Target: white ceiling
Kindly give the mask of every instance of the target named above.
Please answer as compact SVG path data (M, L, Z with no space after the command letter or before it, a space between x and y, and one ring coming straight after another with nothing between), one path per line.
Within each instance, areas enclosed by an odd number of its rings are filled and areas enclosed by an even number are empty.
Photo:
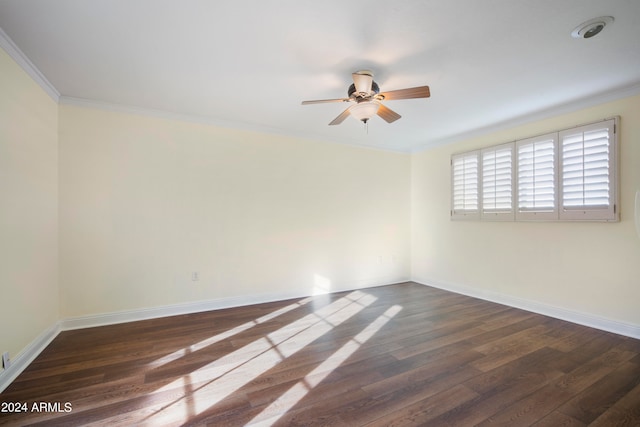
M237 128L250 129L399 151L413 151L640 91L640 0L406 0L402 1L322 0L0 0L0 27L61 95L60 102L91 102L152 110ZM349 117L340 126L327 126L347 105L342 103L300 106L302 100L346 97L352 71L370 68L383 91L429 84L432 98L389 101L385 104L404 117L391 125L376 117L370 121L367 135L361 123ZM574 39L569 35L577 25L594 17L612 15L616 21L592 40Z

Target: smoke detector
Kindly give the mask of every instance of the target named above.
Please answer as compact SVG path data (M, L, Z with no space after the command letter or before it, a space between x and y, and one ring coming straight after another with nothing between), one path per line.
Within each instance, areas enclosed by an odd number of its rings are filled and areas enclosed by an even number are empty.
M592 19L581 24L577 27L571 33L572 37L577 38L588 39L594 37L602 31L606 25L611 24L614 20L614 18L610 16L601 17Z

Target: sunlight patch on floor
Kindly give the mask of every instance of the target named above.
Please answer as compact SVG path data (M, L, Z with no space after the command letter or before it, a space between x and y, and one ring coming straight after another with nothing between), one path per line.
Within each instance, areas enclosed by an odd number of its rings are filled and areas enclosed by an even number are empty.
M312 301L312 298L306 298L265 315L257 319L248 322L201 341L192 345L176 351L147 364L148 369L154 369L181 358L188 354L196 352L218 342L222 341L247 330L255 326L266 322L288 312L303 306Z
M183 422L211 408L248 383L266 372L356 314L377 300L375 296L359 291L354 291L328 305L293 322L267 335L217 359L189 374L189 384L185 384L182 377L160 388L151 394L170 392L175 392L179 395L171 405L157 408L154 414L149 416L145 421L152 424L156 417L164 422Z
M248 425L257 426L269 426L276 422L285 412L289 410L347 359L398 313L403 309L398 305L394 305L387 310L357 335L346 343L326 360L305 376L305 378L299 382L279 397L253 419Z

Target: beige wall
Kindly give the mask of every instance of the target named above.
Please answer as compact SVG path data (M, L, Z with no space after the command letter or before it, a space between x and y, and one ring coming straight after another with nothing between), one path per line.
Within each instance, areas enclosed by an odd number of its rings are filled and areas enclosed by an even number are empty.
M57 104L0 48L0 354L9 350L12 360L44 331L54 325L58 318L58 190Z
M392 283L409 278L410 155L399 154L169 120L66 105L60 105L60 150L61 310L63 318L254 294L306 294L318 291ZM191 272L199 271L200 281L191 281Z
M591 108L415 154L412 158L412 277L423 283L431 282L450 288L466 288L474 293L497 295L516 298L636 326L640 325L640 241L634 229L634 194L640 187L640 95ZM620 193L621 223L548 223L451 221L449 217L450 201L450 154L524 138L603 119L615 115L621 116L620 151Z
M640 100L637 96L411 155L364 149L178 121L65 105L59 106L0 49L0 323L0 352L9 351L13 358L60 319L254 294L277 295L302 294L390 283L408 278L526 300L640 326L640 241L633 226L633 197L640 184ZM613 116L621 115L621 223L505 223L449 221L451 153L492 145ZM200 273L200 281L191 281L193 271Z

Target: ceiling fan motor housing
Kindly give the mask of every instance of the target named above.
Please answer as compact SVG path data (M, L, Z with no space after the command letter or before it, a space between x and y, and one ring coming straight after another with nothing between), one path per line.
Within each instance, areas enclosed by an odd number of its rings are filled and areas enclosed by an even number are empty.
M356 88L354 83L349 86L348 93L348 97L352 99L352 95L354 95L353 98L363 98L361 94L356 92ZM374 81L372 81L371 85L371 89L369 93L370 94L365 95L364 97L370 97L378 94L380 91L378 84Z

